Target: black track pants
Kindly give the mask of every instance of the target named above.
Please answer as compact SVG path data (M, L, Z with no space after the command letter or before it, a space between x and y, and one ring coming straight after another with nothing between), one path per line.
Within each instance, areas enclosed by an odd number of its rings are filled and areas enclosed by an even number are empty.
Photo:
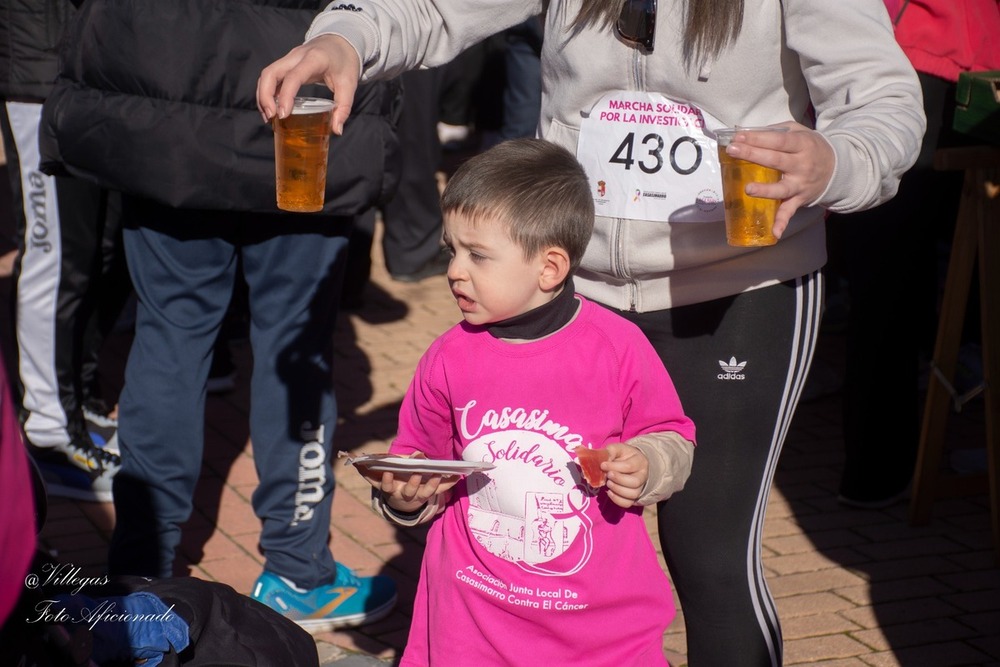
M697 445L692 473L684 489L657 508L662 549L682 605L688 641L688 659L690 667L768 666L781 664L781 631L761 565L761 544L765 509L778 458L812 359L822 307L822 280L818 272L801 279L702 304L649 313L621 313L641 327L659 353L671 375L687 414L695 421Z
M131 290L121 242L121 225L117 195L73 177L50 177L39 172L38 129L42 104L7 101L2 109L2 123L13 192L17 206L15 218L20 252L16 268L16 325L19 402L23 412L25 434L32 443L43 447L67 444L85 429L81 408L83 400L98 393L97 358L106 334L111 330Z

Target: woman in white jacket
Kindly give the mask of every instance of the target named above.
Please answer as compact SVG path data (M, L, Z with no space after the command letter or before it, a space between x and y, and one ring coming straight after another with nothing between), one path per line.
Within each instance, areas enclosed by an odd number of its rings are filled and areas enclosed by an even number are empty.
M852 213L889 200L917 154L925 125L917 76L895 41L881 0L657 0L535 0L355 0L333 3L315 19L304 44L263 70L258 83L258 104L265 119L285 114L302 83L325 81L339 102L331 128L340 133L359 80L389 77L407 69L443 64L480 39L544 11L543 95L538 135L575 151L593 181L596 215L594 235L575 280L578 291L638 323L670 369L685 409L698 426L696 460L685 490L658 507L661 541L685 617L691 667L781 664L780 628L759 560L763 515L779 452L810 364L821 313L826 210ZM775 228L777 245L754 248L729 247L724 234L714 130L734 126L785 125L787 133L739 133L728 153L783 171L780 183L748 185L748 194L781 200Z

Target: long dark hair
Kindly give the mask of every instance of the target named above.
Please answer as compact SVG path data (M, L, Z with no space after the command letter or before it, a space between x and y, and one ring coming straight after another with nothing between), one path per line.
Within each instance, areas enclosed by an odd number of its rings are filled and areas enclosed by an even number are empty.
M684 13L683 54L686 66L699 62L706 57L716 57L729 43L737 38L741 30L744 8L744 0L687 0ZM626 0L582 0L582 5L573 26L600 25L611 27L617 19Z

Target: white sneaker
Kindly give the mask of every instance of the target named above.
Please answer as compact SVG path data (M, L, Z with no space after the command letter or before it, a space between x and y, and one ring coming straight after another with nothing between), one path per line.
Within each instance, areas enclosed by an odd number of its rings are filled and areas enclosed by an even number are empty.
M121 460L118 455L90 443L81 441L52 447L38 447L29 443L28 449L38 467L49 495L88 501L112 502L112 482L121 465Z

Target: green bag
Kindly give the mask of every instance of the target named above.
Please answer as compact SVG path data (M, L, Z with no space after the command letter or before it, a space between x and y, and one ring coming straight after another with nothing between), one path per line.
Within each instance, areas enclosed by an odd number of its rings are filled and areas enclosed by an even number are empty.
M1000 69L990 71L964 72L960 74L956 91L956 106L953 127L956 131L972 136L994 145L1000 145Z

